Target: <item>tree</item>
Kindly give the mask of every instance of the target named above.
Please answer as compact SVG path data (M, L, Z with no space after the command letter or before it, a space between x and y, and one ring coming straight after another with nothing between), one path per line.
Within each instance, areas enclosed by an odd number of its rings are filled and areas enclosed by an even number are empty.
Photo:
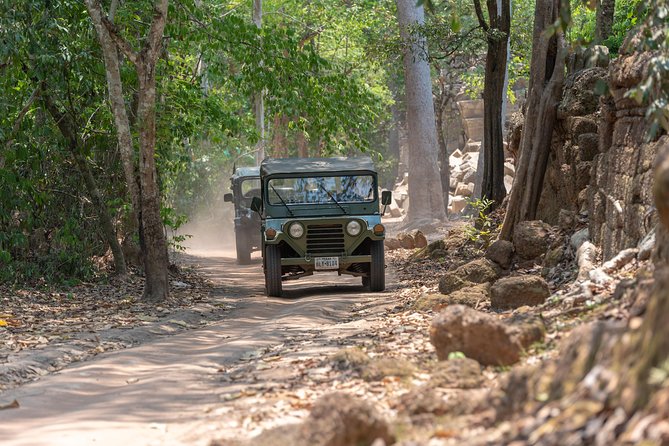
M264 92L261 90L254 94L254 107L256 127L259 139L256 148L256 164L260 166L260 162L264 159L265 155L264 144L265 146L265 118L264 97L263 99ZM253 21L258 29L262 28L263 0L253 0Z
M143 256L146 279L144 291L144 299L150 301L161 301L167 298L169 293L167 244L161 216L161 198L158 182L155 157L156 139L156 64L163 49L162 44L163 32L167 22L168 0L157 0L154 6L154 13L152 22L142 48L139 52L133 50L129 41L122 37L117 27L103 14L99 0L87 0L86 4L99 37L103 43L110 97L114 108L115 122L118 134L125 134L129 128L119 109L124 107L121 86L117 84L118 65L114 63L118 58L111 53L117 51L109 46L108 37L112 39L118 48L133 65L138 79L137 100L137 117L139 129L139 163L138 167L139 187L139 196L137 214L140 246ZM130 189L134 180L134 174L132 179L127 179Z
M117 144L122 163L126 186L131 204L131 212L130 219L133 225L130 229L134 231L139 228L138 213L140 206L140 197L137 173L135 163L135 158L130 123L124 100L118 51L110 33L103 23L102 11L98 1L92 0L86 0L86 6L96 31L104 59L105 70L110 104L116 130ZM115 13L118 7L118 0L113 0L110 6L108 22L113 23Z
M123 275L127 273L124 255L116 235L116 231L102 194L93 175L88 161L84 154L84 150L76 124L72 118L73 114L61 111L51 98L46 82L40 82L41 94L44 105L66 141L66 144L74 159L78 169L84 180L85 185L91 198L106 240L112 252L116 274Z
M500 205L506 194L504 182L503 108L506 91L507 66L511 17L510 16L510 0L487 0L487 7L490 24L486 22L479 0L474 0L476 13L480 25L486 35L487 47L483 96L484 105L483 171L481 196L493 200L496 205Z
M500 238L510 240L517 222L534 219L542 190L557 113L557 107L560 99L565 73L566 46L561 26L554 26L559 17L569 17L568 11L560 8L569 8L569 4L560 0L538 0L536 4L528 97L523 130L520 146L520 153L514 181Z
M598 0L596 8L596 21L594 43L597 44L601 44L611 35L613 27L615 10L615 0Z
M441 187L441 181L437 159L437 150L438 146L429 67L426 54L425 37L415 28L424 24L424 12L422 6L416 6L415 0L397 0L397 15L403 46L403 58L406 99L405 103L407 116L409 155L409 177L408 181L410 205L407 217L412 222L434 219L444 219L446 215ZM441 169L448 169L447 165Z

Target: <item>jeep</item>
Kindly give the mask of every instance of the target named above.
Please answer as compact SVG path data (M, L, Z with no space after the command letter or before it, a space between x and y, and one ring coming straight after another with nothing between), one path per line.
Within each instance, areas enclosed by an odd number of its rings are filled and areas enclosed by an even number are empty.
M311 275L316 271L337 271L339 275L346 274L360 277L363 285L369 287L371 291L383 291L385 287L384 245L385 229L381 221L379 201L386 207L391 202L391 192L384 191L380 201L377 175L370 157L352 157L348 158L303 158L265 159L260 165L261 197L252 199L251 208L261 216L261 232L263 265L267 295L277 297L282 295L282 282Z
M250 263L251 253L261 248L261 239L259 235L260 222L260 218L258 214L250 209L252 198L260 196L260 190L259 167L241 167L235 169L231 179L231 187L232 193L228 193L224 195L224 202L233 202L235 211L234 224L237 263L242 264L246 264Z

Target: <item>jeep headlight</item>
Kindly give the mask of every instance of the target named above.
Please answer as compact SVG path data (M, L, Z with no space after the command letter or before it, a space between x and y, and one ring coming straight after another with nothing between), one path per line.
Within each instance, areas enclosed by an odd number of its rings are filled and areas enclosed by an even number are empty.
M303 236L304 234L304 227L301 223L297 222L294 222L289 225L288 232L291 237L297 239Z
M362 227L359 221L355 220L352 220L347 223L346 228L346 232L351 236L355 236L359 235L362 229Z

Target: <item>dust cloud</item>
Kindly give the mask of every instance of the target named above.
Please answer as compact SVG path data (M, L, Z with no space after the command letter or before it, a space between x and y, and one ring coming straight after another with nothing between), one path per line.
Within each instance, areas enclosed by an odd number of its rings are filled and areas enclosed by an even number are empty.
M233 204L224 202L220 193L220 199L213 200L213 202L201 206L195 214L189 217L189 221L185 224L174 234L169 236L178 235L184 236L187 238L178 244L186 248L186 253L201 256L214 256L235 257L234 213Z

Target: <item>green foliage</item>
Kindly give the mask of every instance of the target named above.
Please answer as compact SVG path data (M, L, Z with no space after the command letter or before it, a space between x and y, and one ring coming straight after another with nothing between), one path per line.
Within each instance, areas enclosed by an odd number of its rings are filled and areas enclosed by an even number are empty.
M643 21L647 15L649 10L645 2L641 0L618 0L615 5L614 20L611 35L601 43L609 48L610 54L617 55L628 33ZM569 24L567 35L572 44L587 46L593 41L595 35L596 17L596 12L591 3L580 0L571 0L571 21Z
M488 215L488 210L495 201L484 198L467 199L468 206L471 210L470 219L470 224L465 229L465 233L469 240L483 247L487 247L491 240L495 229L494 222Z

